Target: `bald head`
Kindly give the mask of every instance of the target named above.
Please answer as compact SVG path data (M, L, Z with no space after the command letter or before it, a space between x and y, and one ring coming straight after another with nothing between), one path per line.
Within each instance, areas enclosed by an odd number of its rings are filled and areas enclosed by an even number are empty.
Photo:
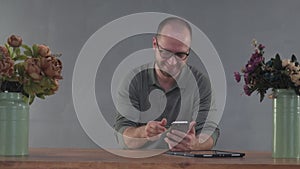
M187 22L180 18L174 17L171 17L167 18L160 23L157 30L157 34L158 36L162 35L177 39L183 42L186 42L187 40L191 41L192 35L192 31L190 26Z

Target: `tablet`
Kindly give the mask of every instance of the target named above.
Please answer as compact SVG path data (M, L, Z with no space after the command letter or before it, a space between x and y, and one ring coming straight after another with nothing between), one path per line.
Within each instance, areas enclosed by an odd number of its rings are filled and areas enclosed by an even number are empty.
M166 154L173 155L181 156L192 157L207 158L224 157L241 157L245 156L245 153L237 152L226 151L216 150L195 150L191 151L167 151Z

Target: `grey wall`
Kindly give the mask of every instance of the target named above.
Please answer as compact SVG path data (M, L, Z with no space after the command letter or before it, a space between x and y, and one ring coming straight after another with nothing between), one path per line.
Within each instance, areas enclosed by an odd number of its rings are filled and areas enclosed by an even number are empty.
M261 104L257 95L250 97L243 96L242 86L235 83L232 72L240 70L241 66L245 64L252 51L251 40L255 38L266 45L266 56L272 56L278 52L283 56L290 57L292 53L300 56L300 24L299 20L300 14L300 1L294 0L230 0L226 1L208 0L192 0L188 1L174 0L128 0L124 1L106 0L0 0L0 41L2 45L8 36L13 33L21 35L26 43L44 43L50 46L54 51L63 53L62 59L64 67L63 72L64 78L58 93L44 100L36 100L31 107L30 118L30 147L97 147L84 132L80 125L75 112L72 100L72 75L76 59L83 45L93 33L110 21L129 14L139 12L161 12L173 14L185 18L194 24L204 32L212 42L220 56L225 70L227 81L227 97L225 109L220 125L221 133L217 148L224 149L253 150L271 150L272 140L272 102L266 98ZM132 51L151 45L151 36L144 36L144 40L137 37L125 46L119 44L111 54L120 56L115 59L120 60L124 51ZM98 103L102 105L106 113L114 110L109 99L98 98ZM102 86L106 81L99 77L104 70L98 70L96 81L96 86ZM110 89L105 85L96 89L97 96ZM107 69L109 70L109 58L107 58ZM111 120L114 112L107 118Z

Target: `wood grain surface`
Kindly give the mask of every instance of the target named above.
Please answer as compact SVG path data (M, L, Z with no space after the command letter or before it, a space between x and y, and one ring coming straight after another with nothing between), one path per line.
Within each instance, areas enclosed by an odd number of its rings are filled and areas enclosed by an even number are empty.
M246 156L242 158L197 158L174 156L162 154L146 158L129 158L118 156L101 149L77 149L55 148L31 148L28 156L14 157L6 157L0 156L0 169L132 169L136 168L157 169L180 169L184 168L189 169L242 169L257 169L261 168L268 169L282 168L286 169L293 168L300 168L300 159L273 159L270 152L245 152ZM110 150L117 154L129 154L135 156L143 156L150 152L159 154L162 150Z

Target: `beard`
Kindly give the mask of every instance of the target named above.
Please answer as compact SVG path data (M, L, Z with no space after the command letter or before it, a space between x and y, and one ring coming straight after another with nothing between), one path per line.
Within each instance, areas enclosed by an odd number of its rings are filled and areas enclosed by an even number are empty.
M157 67L158 65L159 70L165 77L172 78L176 78L176 76L178 76L182 69L183 65L184 64L178 63L177 64L173 66L167 64L169 63L161 61L159 62L157 62Z

